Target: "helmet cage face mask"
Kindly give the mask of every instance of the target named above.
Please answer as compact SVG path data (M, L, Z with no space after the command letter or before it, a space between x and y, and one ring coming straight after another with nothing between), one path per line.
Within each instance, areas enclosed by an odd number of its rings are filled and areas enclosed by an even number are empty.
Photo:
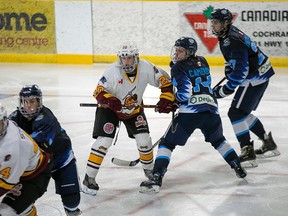
M184 60L196 55L196 54L198 47L197 43L193 38L189 37L182 37L177 40L176 40L175 44L172 48L170 55L170 57L173 63ZM176 50L180 48L182 48L181 47L185 49L186 53L185 57L182 59L177 59L176 56Z
M0 104L0 126L1 124L0 129L1 127L0 135L0 139L2 139L5 135L6 134L8 125L7 112L6 108Z
M24 86L21 90L19 94L19 106L18 108L20 112L25 118L30 119L31 119L37 116L40 112L43 106L42 99L42 92L40 88L36 85L32 85L30 86ZM38 104L38 106L34 109L27 110L25 103L27 103L27 100L30 100L35 98L37 100Z
M118 60L120 65L125 72L129 74L134 72L139 62L139 52L137 47L135 43L131 43L127 42L129 43L123 43L120 48L118 52ZM132 65L125 65L123 62L122 57L130 57L132 56L134 61Z
M211 22L219 22L221 25L221 29L217 31L216 32L213 28L212 31L212 32L215 36L219 37L223 37L226 35L226 31L227 33L229 27L232 23L232 15L230 11L227 9L223 8L221 9L217 9L213 12L212 13L210 17Z

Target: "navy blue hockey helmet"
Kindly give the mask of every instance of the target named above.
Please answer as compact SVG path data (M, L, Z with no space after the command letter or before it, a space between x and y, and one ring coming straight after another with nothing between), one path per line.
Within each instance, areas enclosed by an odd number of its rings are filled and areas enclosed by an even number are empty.
M195 56L196 52L197 52L198 46L196 40L190 37L182 37L177 40L176 41L174 46L177 47L182 47L186 49L187 57L194 56Z
M217 20L221 22L227 22L229 24L233 23L232 22L232 16L231 12L227 9L223 8L222 9L218 8L219 9L216 9L211 13L210 20Z
M19 110L23 116L29 119L33 118L37 116L41 110L43 105L42 102L42 92L38 85L34 84L32 85L27 85L22 88L19 94ZM33 99L34 98L36 99L38 103L38 107L34 108L30 108L30 109L25 106L25 100L29 99Z

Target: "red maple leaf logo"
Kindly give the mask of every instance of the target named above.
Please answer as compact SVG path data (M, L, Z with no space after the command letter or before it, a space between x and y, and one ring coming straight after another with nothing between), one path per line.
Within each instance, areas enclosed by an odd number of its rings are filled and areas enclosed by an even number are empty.
M209 31L210 26L208 26L208 20L204 14L196 13L184 13L184 15L187 19L192 27L200 38L203 43L209 51L211 53L212 53L216 46L218 42L218 41L217 37L213 36L211 31ZM237 14L232 14L233 21L236 18Z

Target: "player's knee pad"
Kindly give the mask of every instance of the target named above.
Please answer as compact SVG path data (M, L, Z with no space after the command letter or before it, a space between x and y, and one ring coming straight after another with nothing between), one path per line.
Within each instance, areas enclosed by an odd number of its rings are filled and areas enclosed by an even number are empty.
M217 150L218 147L226 141L227 142L224 136L221 137L221 138L213 142L211 142L211 145Z
M3 216L16 216L17 214L15 210L11 207L8 205L4 203L0 203L0 215Z
M65 209L68 209L70 211L75 211L77 209L80 202L80 193L71 193L73 194L69 194L61 195L62 201Z
M136 134L135 137L140 158L141 163L144 169L152 169L153 167L154 156L153 155L152 143L150 135L147 133L142 133L140 134Z
M233 122L233 121L241 119L248 115L249 114L241 110L237 109L233 107L230 107L228 112L228 116L231 122Z
M92 149L100 150L102 152L107 153L108 150L112 144L113 140L113 138L99 136L95 141L92 146Z
M159 147L162 146L165 148L170 149L168 150L173 151L175 148L175 144L173 144L169 142L164 138L161 138L159 145Z
M141 150L142 149L148 150L152 149L152 141L150 135L147 133L142 133L134 135L136 140L137 146L137 148Z

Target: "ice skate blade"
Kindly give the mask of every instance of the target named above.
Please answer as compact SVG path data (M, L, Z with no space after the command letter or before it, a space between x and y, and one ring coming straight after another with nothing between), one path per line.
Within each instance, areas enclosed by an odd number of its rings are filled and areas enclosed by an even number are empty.
M82 192L89 195L94 196L98 195L97 194L97 190L89 189L87 186L83 185L82 188Z
M241 166L244 168L253 168L258 167L258 162L257 164L256 160L251 160L247 161L241 162Z
M256 154L256 157L259 158L266 158L275 157L280 155L280 153L278 149L276 149L274 150L268 151L263 154Z
M141 186L139 192L141 193L150 194L154 194L159 193L160 189L160 186L156 185L150 187L149 188L144 186Z

